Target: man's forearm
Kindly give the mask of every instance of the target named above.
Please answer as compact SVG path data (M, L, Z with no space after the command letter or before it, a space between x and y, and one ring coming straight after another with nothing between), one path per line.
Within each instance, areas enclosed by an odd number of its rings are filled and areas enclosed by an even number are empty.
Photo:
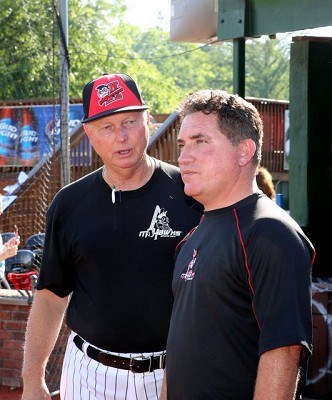
M299 377L299 362L302 346L298 345L292 345L279 348L263 353L260 358L257 375L255 390L254 400L291 400L295 398L296 390Z
M162 388L161 391L160 400L167 400L167 392L166 375L166 371L165 369L164 376L162 384Z
M25 388L29 386L34 387L43 386L46 364L57 339L62 323L64 314L67 304L67 298L62 299L47 290L38 291L36 290L33 303L28 320L26 336L22 374Z

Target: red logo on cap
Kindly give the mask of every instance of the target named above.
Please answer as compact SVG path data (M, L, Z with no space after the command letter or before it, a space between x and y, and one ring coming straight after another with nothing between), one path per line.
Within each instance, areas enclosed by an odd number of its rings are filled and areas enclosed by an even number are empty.
M101 84L96 87L97 93L99 99L99 105L102 106L106 106L116 101L124 99L123 98L123 93L124 89L119 85L119 81L116 80L111 82L107 84Z

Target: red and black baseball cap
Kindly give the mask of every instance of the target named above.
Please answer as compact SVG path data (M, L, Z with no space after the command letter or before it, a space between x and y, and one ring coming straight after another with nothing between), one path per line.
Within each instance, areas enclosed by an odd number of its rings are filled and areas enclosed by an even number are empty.
M81 123L84 123L113 114L128 111L145 110L149 108L144 102L138 89L136 82L127 74L105 74L86 84L83 89L83 104L84 116Z

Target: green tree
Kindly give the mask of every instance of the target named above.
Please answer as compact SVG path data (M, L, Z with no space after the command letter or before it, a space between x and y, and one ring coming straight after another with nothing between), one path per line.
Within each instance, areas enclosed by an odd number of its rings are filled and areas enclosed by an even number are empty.
M0 55L1 59L0 70L0 100L31 99L50 99L54 96L59 97L59 53L60 21L58 7L58 0L17 0L14 7L11 0L2 0L0 4ZM122 20L126 8L123 0L70 0L68 8L68 34L69 38L68 49L70 65L70 97L80 97L82 85L96 75L103 72L109 64L109 54L111 49L120 55L125 56L125 36L119 36L115 28Z
M207 66L206 76L207 78L206 87L212 88L216 88L232 92L233 88L233 55L232 44L229 42L219 42L202 49L208 59Z
M52 92L53 68L52 57L53 23L51 5L50 1L37 0L33 1L22 0L18 0L14 3L10 0L2 0L0 6L0 99L9 100L13 100L26 98L45 97L51 97Z
M272 40L267 37L263 37L262 39L246 40L246 96L262 98L279 99L289 99L289 55L283 42L276 39Z
M230 46L224 43L220 43L215 45L201 45L190 43L183 43L171 42L169 39L169 34L156 27L145 32L139 37L134 46L134 51L151 64L153 64L164 77L164 82L167 82L168 88L168 95L172 95L176 101L175 104L169 103L174 110L182 98L188 93L201 88L209 87L214 88L219 87L227 90L231 90L232 78L232 59Z
M176 108L180 100L189 92L202 88L219 88L232 91L233 69L232 42L222 42L206 45L191 43L170 42L169 34L157 26L143 32L136 26L132 26L123 22L126 9L124 0L69 0L68 5L68 50L70 65L69 98L81 98L82 86L91 79L105 72L124 72L137 79L145 100L150 107L151 113L170 113ZM59 43L60 33L58 7L59 0L16 0L14 8L11 0L0 0L0 100L58 99L60 95L59 70ZM255 40L246 41L246 96L288 99L288 64L289 56L278 40Z
M93 78L108 71L123 70L126 65L127 50L126 31L124 30L122 34L119 34L118 25L122 24L125 8L123 0L102 0L94 1L72 0L69 3L69 34L68 47L70 59L70 97L81 97L82 88L84 84Z

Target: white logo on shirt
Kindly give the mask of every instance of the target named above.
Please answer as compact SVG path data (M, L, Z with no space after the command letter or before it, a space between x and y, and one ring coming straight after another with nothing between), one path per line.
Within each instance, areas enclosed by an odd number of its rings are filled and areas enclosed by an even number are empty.
M167 215L167 211L165 209L161 208L157 205L154 212L149 228L145 231L140 231L138 236L144 238L153 237L155 241L159 237L165 237L169 238L178 237L181 235L182 231L175 231L170 228L169 223L169 219Z
M193 280L195 273L193 270L194 265L195 265L197 255L197 251L198 250L194 249L192 259L189 263L187 269L186 273L182 273L180 278L186 280L184 281Z

